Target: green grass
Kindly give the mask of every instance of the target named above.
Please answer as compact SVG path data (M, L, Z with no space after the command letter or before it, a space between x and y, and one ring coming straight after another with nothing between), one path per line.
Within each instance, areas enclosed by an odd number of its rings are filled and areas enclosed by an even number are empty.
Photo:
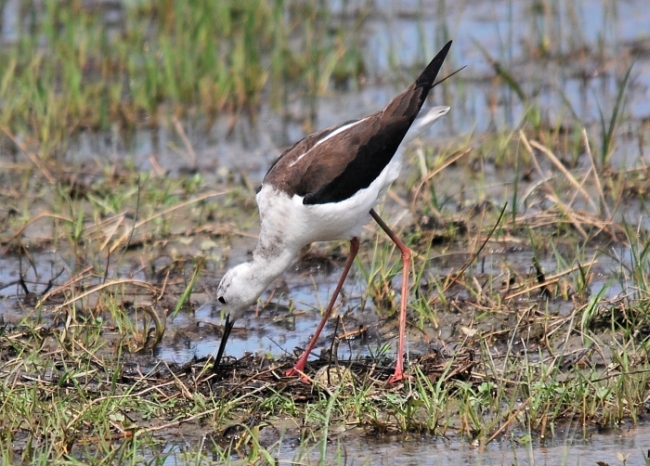
M2 105L0 124L4 132L34 143L39 157L49 157L64 152L70 133L80 129L107 129L116 124L122 127L157 126L170 114L203 122L206 129L223 113L247 115L254 119L265 91L276 109L285 104L288 90L298 85L306 86L305 93L312 96L322 92L331 76L340 82L359 78L363 67L361 57L355 50L359 40L356 28L344 28L333 22L326 7L315 1L296 2L230 1L215 2L126 2L117 4L118 24L107 24L102 5L92 8L80 2L47 3L43 9L27 4L21 8L18 39L0 51L0 101Z
M82 129L155 127L170 117L210 127L220 115L253 118L264 101L283 109L297 92L312 106L330 83L360 82L366 65L360 44L364 12L342 23L319 2L141 2L124 5L119 26L105 24L102 13L77 2L45 3L45 9L23 8L18 41L0 50L0 126L9 150L0 172L0 254L20 266L11 279L17 296L0 303L7 317L0 324L0 453L2 464L161 464L169 457L181 464L302 462L345 462L346 435L407 439L438 435L482 446L503 439L531 446L539 439L553 438L568 426L587 438L591 429L639 423L647 414L650 379L650 272L646 165L616 166L613 149L621 130L631 66L621 81L613 110L602 109L600 128L566 127L545 120L535 96L506 61L498 65L484 49L498 81L522 102L525 117L515 126L422 145L412 152L411 168L395 186L382 214L414 251L408 322L410 333L425 336L436 353L410 355L412 380L393 388L381 383L381 371L394 357L390 339L381 334L368 344L369 358L340 384L331 386L312 372L314 388L280 377L282 361L258 358L229 380L213 377L209 361L197 361L184 368L152 364L151 351L175 338L176 319L201 305L226 267L238 236L254 236L258 220L250 182L220 181L202 173L183 177L139 171L133 164L96 160L81 167L63 159L70 137ZM401 268L399 252L380 231L366 235L354 270L364 285L363 316L396 329ZM533 16L533 49L548 57L563 49L543 1ZM647 139L647 128L638 127L638 140ZM241 374L261 368L250 380ZM341 245L325 245L328 255ZM426 47L425 30L417 39ZM569 104L565 112L578 119ZM508 45L497 56L507 57Z

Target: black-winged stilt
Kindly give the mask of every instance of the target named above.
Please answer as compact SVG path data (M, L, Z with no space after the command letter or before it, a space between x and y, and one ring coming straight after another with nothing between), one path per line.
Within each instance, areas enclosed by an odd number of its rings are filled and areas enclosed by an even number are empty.
M313 242L346 239L350 241L350 253L339 281L321 321L304 353L287 375L296 375L304 371L307 359L332 311L343 284L359 248L359 237L362 227L373 218L401 250L403 267L399 321L399 342L395 371L389 382L397 382L404 378L403 363L411 252L379 217L374 208L388 187L399 176L405 144L450 110L448 106L421 109L451 46L451 40L441 50L411 86L393 99L384 109L359 120L348 121L307 136L285 151L269 169L256 196L261 222L259 241L251 260L228 270L218 286L217 297L227 316L224 332L216 360L218 365L231 329L236 319L254 303L271 282L288 268L303 247Z

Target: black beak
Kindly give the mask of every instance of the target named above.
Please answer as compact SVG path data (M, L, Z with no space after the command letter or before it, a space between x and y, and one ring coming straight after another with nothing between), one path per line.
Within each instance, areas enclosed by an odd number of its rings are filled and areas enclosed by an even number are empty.
M228 315L225 322L223 334L221 340L213 368L213 373L218 373L220 365L225 349L229 336L234 325L234 321L230 321L230 315Z

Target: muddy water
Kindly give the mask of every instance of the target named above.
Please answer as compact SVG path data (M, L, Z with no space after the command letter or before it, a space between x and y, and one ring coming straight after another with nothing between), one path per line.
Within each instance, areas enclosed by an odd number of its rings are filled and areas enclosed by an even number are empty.
M634 427L623 426L619 429L609 429L602 431L591 430L583 433L580 427L569 427L565 430L557 430L555 439L536 440L532 442L517 441L517 436L494 441L485 447L464 439L420 436L384 437L376 438L353 429L345 432L330 433L325 450L319 442L300 448L298 440L286 432L279 434L268 427L260 432L260 441L281 464L332 464L388 466L393 465L418 466L453 465L474 466L522 465L543 465L548 466L571 465L609 465L646 466L650 460L650 424L645 423ZM183 446L172 443L166 447L164 452L170 455L165 465L183 464L178 457Z
M249 352L258 352L281 356L305 345L321 318L321 310L325 307L341 271L337 266L331 273L304 274L289 271L271 286L271 290L263 295L261 301L267 304L247 313L237 324L229 342L227 354L238 358ZM392 352L396 351L396 324L393 318L379 315L366 293L367 284L358 272L353 271L344 286L345 300L338 310L341 320L331 319L325 329L325 337L320 340L316 352L330 349L335 331L337 335L356 330L361 324L367 331L364 337L339 343L337 355L339 359L376 354L383 345L390 344ZM213 353L219 342L220 332L202 331L189 341L185 339L165 340L155 353L157 357L183 364L194 357L203 357ZM484 255L485 260L470 269L468 273L475 276L496 276L503 273L505 264L512 271L525 275L530 274L533 253L529 251L504 252L496 250L492 253ZM433 342L451 334L459 318L441 313L437 316L439 326L420 329L408 328L407 352L418 354L438 348ZM610 277L624 266L630 266L629 260L620 262L599 253L598 262L590 269L595 276L589 287L590 295L595 297L605 286L604 299L610 299L624 291L619 283L609 283ZM217 307L208 303L199 308L193 315L178 315L172 327L185 328L206 325L218 326L222 321ZM455 254L432 254L430 263L442 277L460 268L468 256L463 250ZM561 315L568 313L574 308L570 301L557 300L550 304L550 308ZM557 271L557 260L549 256L539 261L550 276ZM393 278L393 289L399 289L402 277L400 273ZM192 297L197 302L205 302L207 297L197 294ZM521 300L521 307L536 303L534 297L531 301ZM600 251L592 250L585 253L585 257L591 257ZM624 257L630 251L623 249Z
M263 294L257 309L248 311L237 323L229 341L227 355L238 358L249 352L267 353L279 357L305 346L321 318L321 311L326 305L341 272L341 263L327 263L327 271L290 269ZM365 330L363 337L339 342L337 355L340 360L378 353L387 343L392 353L396 351L396 324L394 317L377 311L367 293L367 283L359 271L353 269L344 287L344 298L337 308L339 319L330 320L315 352L332 348L333 336L355 331L362 326ZM180 312L174 319L168 318L166 336L153 352L155 358L183 364L196 357L200 358L213 354L220 341L221 312L210 300L222 271L206 271L198 282L197 291L190 299L199 305L193 313ZM0 260L0 314L6 322L18 324L30 306L23 303L24 291L17 282L22 269L26 286L32 293L41 294L47 289L50 278L59 274L54 284L63 283L68 279L69 264L64 253L36 253L35 269L16 258L10 257ZM469 276L498 277L507 270L522 276L530 276L533 252L506 245L493 245L467 272ZM593 277L589 287L590 296L597 296L605 286L604 299L612 298L624 291L620 282L609 283L611 276L632 265L629 249L618 246L607 254L596 248L584 252L584 263L598 255L597 261L590 269ZM408 327L407 353L421 354L439 348L440 342L453 333L459 317L438 312L436 327L431 324L423 329ZM443 252L432 250L429 261L433 276L445 277L458 270L469 257L465 250ZM550 253L545 256L538 253L540 264L549 275L559 272L556 258ZM562 315L573 310L572 302L559 299L550 303L550 309ZM125 277L131 268L129 263L138 264L138 255L126 255L123 266ZM46 306L41 316L47 323L57 315L50 312L59 302ZM401 273L393 278L393 289L400 289ZM531 302L522 297L522 307L538 302L533 295ZM361 257L364 262L370 261L369 252L363 251ZM141 280L152 280L145 274L132 277ZM457 299L470 298L461 294L455 294ZM395 255L392 262L399 263L399 258ZM254 246L254 239L249 239L250 247Z
M444 464L467 465L503 465L520 464L555 465L585 465L605 463L612 464L622 464L618 454L628 458L626 465L645 465L650 447L650 424L631 429L624 429L614 432L610 431L604 434L595 433L585 440L576 441L571 439L581 435L580 431L567 432L566 437L553 441L541 443L536 442L527 446L516 446L516 443L508 440L493 443L484 448L471 446L466 441L421 439L405 441L397 445L380 442L360 442L357 450L348 445L344 450L352 460L355 456L355 449L359 463L382 465L400 464L407 465L439 465ZM374 451L371 458L357 453L370 451Z
M519 445L514 441L508 439L496 441L485 447L476 446L464 440L435 438L413 438L395 439L395 442L386 442L385 438L374 440L365 436L346 435L340 442L332 441L328 446L326 463L334 462L338 458L342 458L344 464L391 465L395 464L412 466L431 465L465 465L469 466L516 465L593 465L600 464L636 466L647 465L650 460L650 425L646 424L631 428L625 428L603 432L590 432L584 440L575 440L583 435L579 428L565 432L559 432L555 440ZM291 441L286 440L283 444L280 455L280 461L285 464L307 457L314 463L318 461L318 454L303 452L298 453L290 448ZM622 458L628 459L623 464Z

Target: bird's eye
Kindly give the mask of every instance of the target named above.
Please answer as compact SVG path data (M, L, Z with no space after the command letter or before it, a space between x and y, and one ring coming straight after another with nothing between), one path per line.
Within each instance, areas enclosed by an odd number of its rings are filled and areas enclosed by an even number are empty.
M226 303L226 301L223 296L218 297L218 299L220 303L225 305Z

